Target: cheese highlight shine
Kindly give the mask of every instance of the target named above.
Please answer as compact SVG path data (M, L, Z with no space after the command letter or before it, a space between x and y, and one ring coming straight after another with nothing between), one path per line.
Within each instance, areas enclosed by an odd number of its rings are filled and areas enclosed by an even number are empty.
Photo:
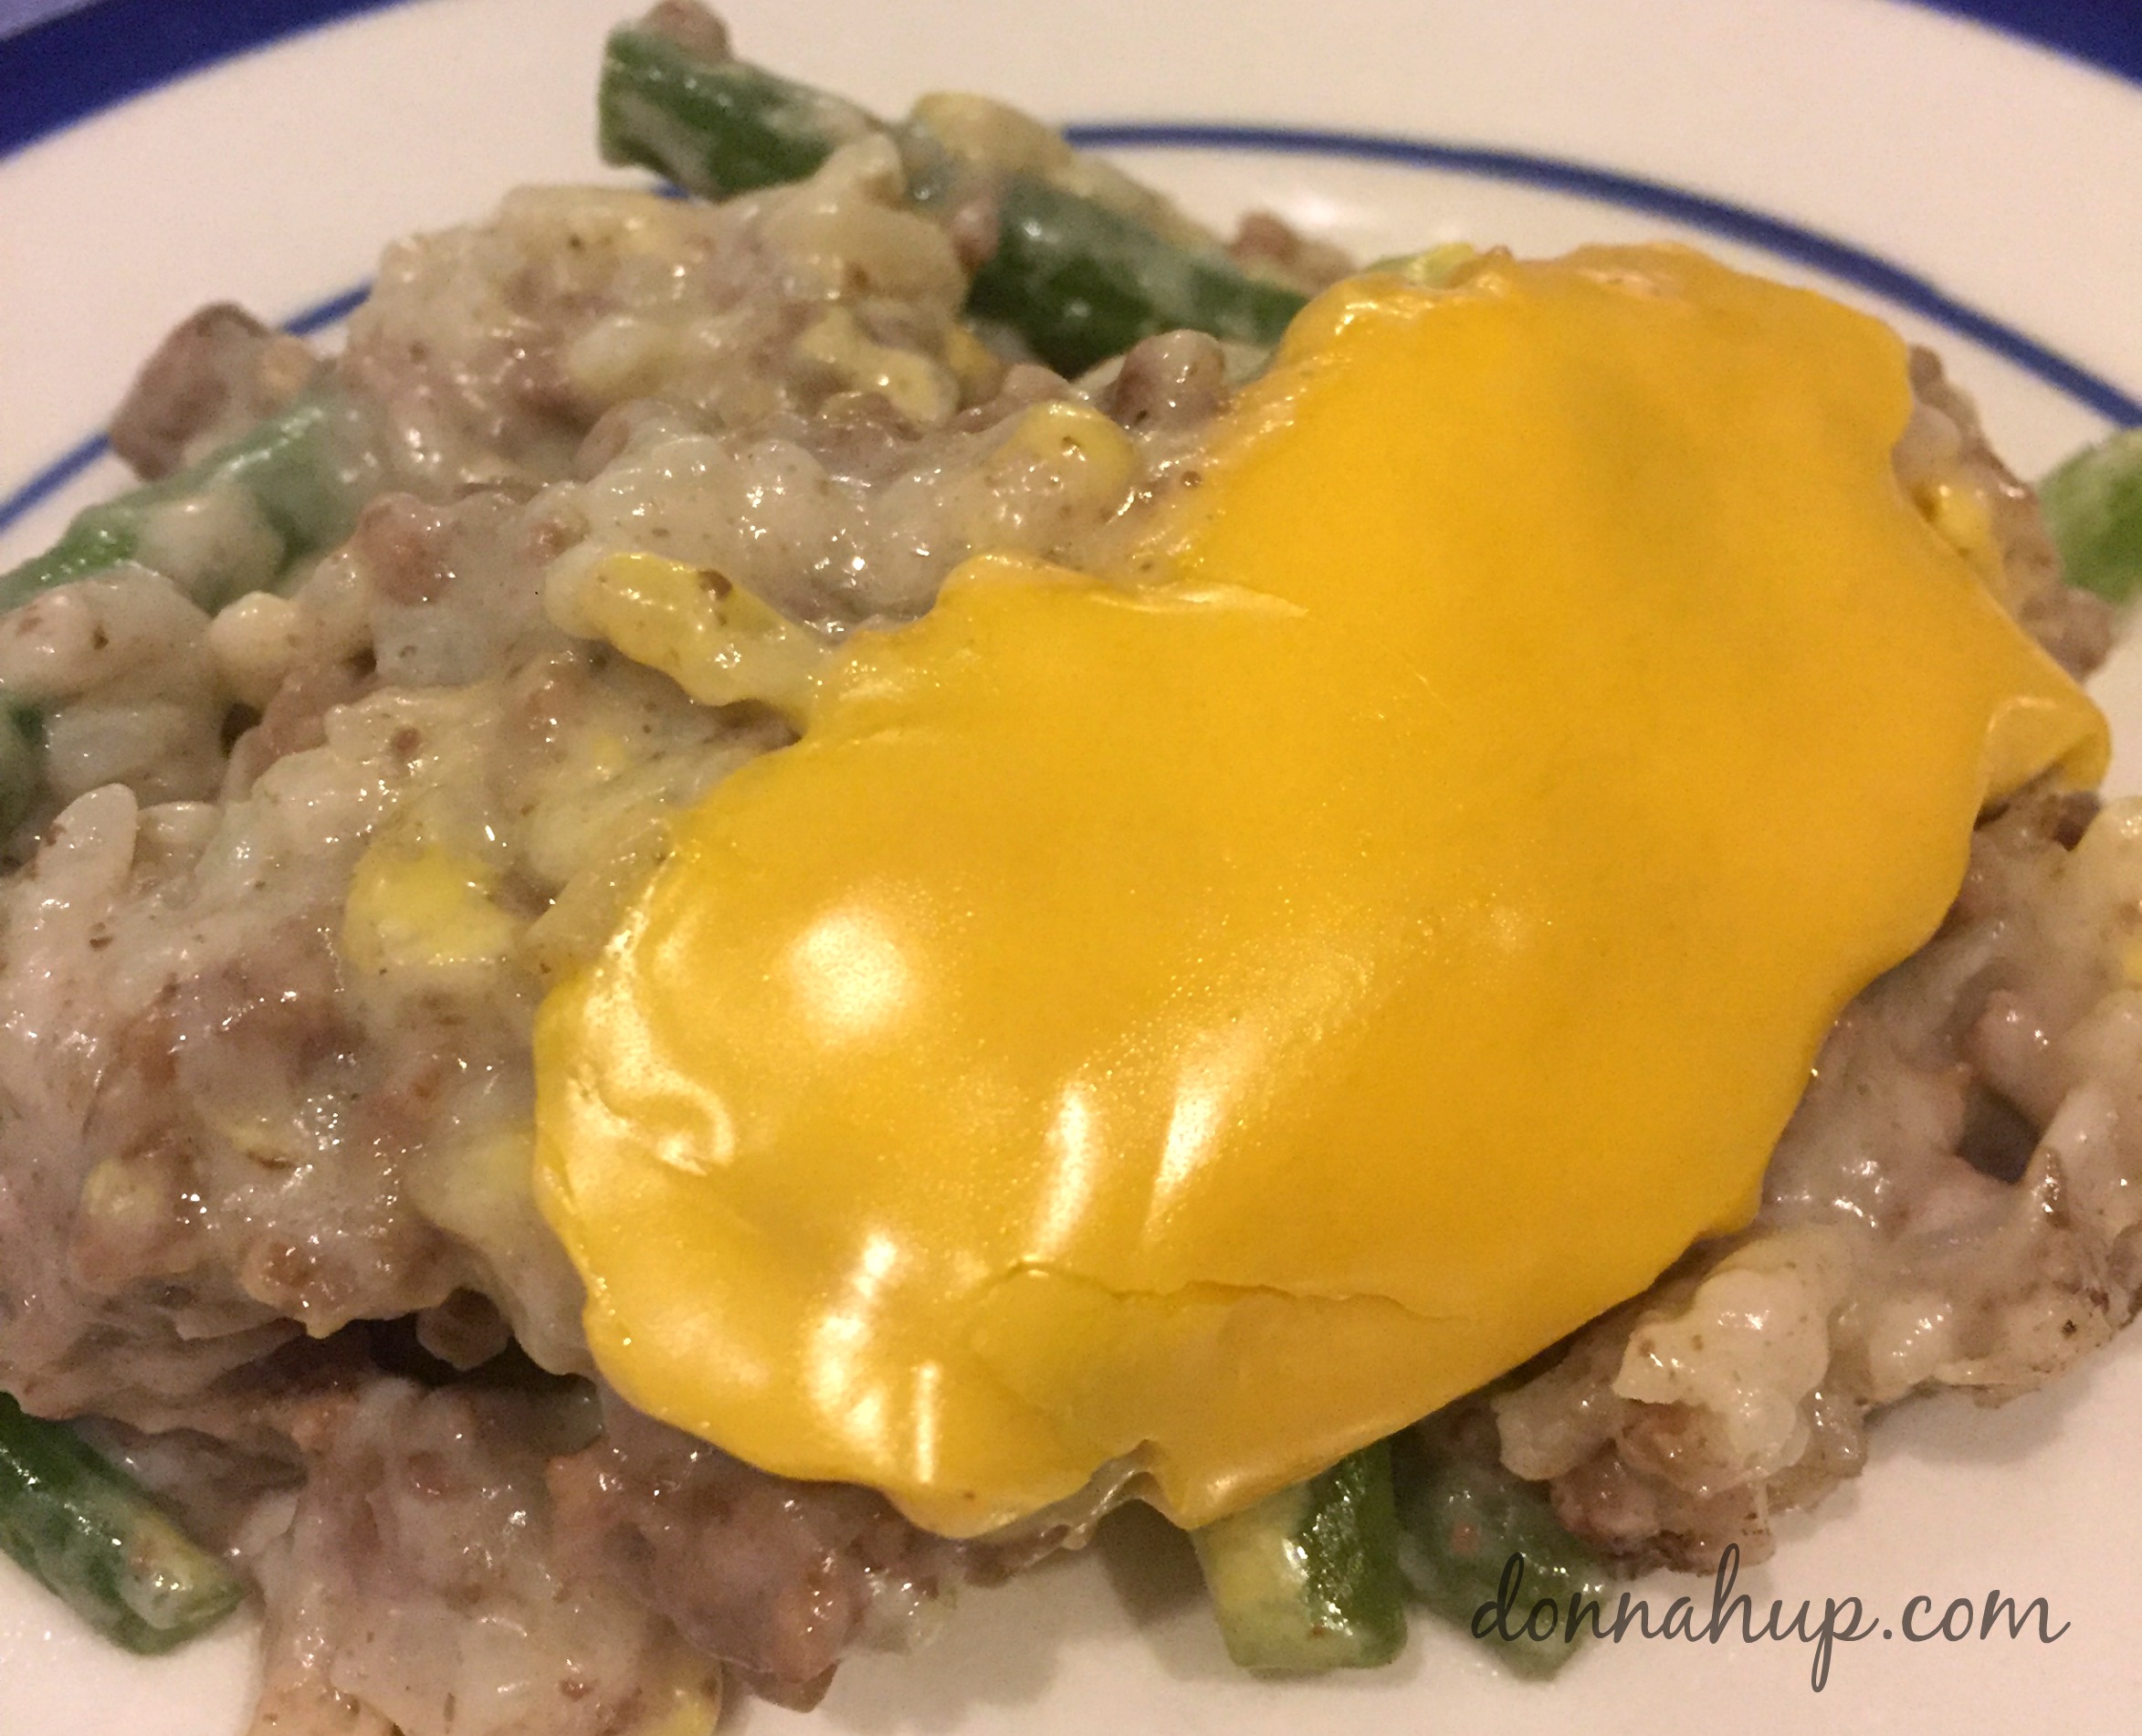
M1447 289L1372 274L1338 286L1300 316L1269 374L1222 419L1193 488L1160 513L1130 582L1005 556L970 562L919 623L859 638L820 689L801 742L747 765L704 798L604 956L547 1001L537 1030L539 1177L546 1212L588 1282L587 1330L600 1366L635 1405L775 1472L876 1485L928 1528L978 1533L1074 1492L1104 1461L1136 1454L1177 1520L1208 1521L1481 1384L1646 1285L1696 1238L1743 1224L1822 1035L1851 994L1927 939L1957 891L1980 805L2051 768L2092 782L2106 753L2103 720L1903 495L1890 460L1911 406L1903 344L1874 321L1674 248L1483 262Z

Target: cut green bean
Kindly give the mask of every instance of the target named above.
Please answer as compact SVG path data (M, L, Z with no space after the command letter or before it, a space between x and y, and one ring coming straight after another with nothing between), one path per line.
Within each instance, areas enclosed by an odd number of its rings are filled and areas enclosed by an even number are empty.
M43 781L39 756L43 732L43 719L33 707L18 706L0 707L0 840L5 839L26 817L33 805Z
M1133 216L1031 174L1013 174L996 179L998 245L973 278L968 310L1012 328L1045 362L1066 374L1077 374L1150 335L1183 327L1261 346L1275 342L1307 299L1289 288L1243 272L1218 247L1189 247ZM656 32L628 25L610 36L599 97L601 146L606 161L649 166L694 194L719 198L807 176L842 142L872 131L892 132L855 106L740 62L707 60ZM946 193L965 173L989 180L988 170L962 170L923 128L912 125L897 132L924 207L950 207Z
M844 142L881 129L877 121L855 106L740 61L711 61L652 31L623 26L607 38L598 97L599 142L604 161L648 167L692 193L717 199L806 178Z
M969 311L1012 325L1050 365L1074 375L1158 332L1189 327L1220 338L1266 346L1276 343L1307 298L1278 284L1247 276L1217 250L1198 254L1173 244L1136 220L1029 175L1009 176L1001 195L997 248L971 279Z
M1389 1450L1380 1443L1350 1456L1322 1474L1191 1534L1228 1652L1236 1665L1257 1671L1302 1672L1386 1665L1402 1649L1406 1633Z
M1495 1465L1479 1464L1433 1446L1408 1440L1397 1454L1394 1475L1400 1531L1399 1558L1408 1588L1435 1614L1465 1628L1522 1675L1547 1676L1561 1668L1591 1628L1586 1608L1604 1596L1607 1578L1597 1558L1559 1523L1542 1492Z
M277 586L300 564L346 538L378 477L379 458L361 415L329 385L310 389L236 438L172 476L83 510L52 547L0 574L0 612L15 609L58 585L97 575L126 561L140 561L171 578L196 605L212 614L242 594ZM0 720L0 839L9 835L31 809L43 779L39 751L42 722L35 709L16 704Z
M66 1426L27 1416L12 1398L0 1394L0 1547L100 1631L130 1650L149 1655L164 1652L215 1625L243 1600L244 1587L224 1564L189 1540L133 1481L94 1452Z
M2038 485L2048 526L2059 549L2065 579L2116 603L2127 603L2142 593L2142 428L2130 428L2071 456Z
M378 464L354 410L331 388L316 386L228 444L180 472L82 510L54 546L0 575L0 610L13 609L45 590L137 558L164 573L204 608L212 612L240 594L272 586L302 559L321 552L348 534Z

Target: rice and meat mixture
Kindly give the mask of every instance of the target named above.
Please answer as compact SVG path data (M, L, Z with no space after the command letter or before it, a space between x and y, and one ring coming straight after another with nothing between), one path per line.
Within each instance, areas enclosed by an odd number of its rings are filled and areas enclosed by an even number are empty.
M849 1647L910 1641L948 1592L1083 1539L1124 1479L1011 1536L957 1545L919 1532L870 1491L783 1482L633 1412L596 1381L579 1329L579 1286L530 1201L530 1019L547 986L601 944L625 894L662 855L665 817L792 734L782 694L853 627L915 616L971 551L1024 549L1087 563L1184 474L1246 360L1205 336L1166 334L1074 383L961 322L971 257L901 202L899 158L866 138L802 184L714 205L611 190L519 191L488 223L397 245L331 361L226 307L183 323L144 371L114 441L145 475L165 471L327 377L368 431L350 458L372 496L354 533L291 586L205 610L147 564L53 589L0 623L0 688L44 716L47 794L10 840L0 920L0 1386L40 1415L76 1416L258 1583L268 1617L258 1734L613 1736L689 1728L730 1678L784 1703L809 1704ZM1701 1567L1858 1469L1869 1411L1935 1384L2000 1397L2037 1386L2109 1338L2135 1306L2142 1149L2142 808L2031 794L1979 826L1968 882L1938 939L1849 1007L1772 1166L1761 1217L1471 1405L1463 1436L1549 1489L1561 1520L1623 1562ZM2031 498L1990 455L1968 401L1924 357L1900 476L2027 627L2078 672L2107 647L2103 606L2063 585ZM1334 264L1259 218L1240 251L1310 286ZM247 533L208 501L173 510L157 544L184 553ZM696 581L662 584L614 555L682 562Z

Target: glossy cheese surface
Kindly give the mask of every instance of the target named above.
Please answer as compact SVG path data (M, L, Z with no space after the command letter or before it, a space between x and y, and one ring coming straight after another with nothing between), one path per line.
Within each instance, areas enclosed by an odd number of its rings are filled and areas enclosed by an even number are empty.
M1194 488L1153 532L1138 586L1013 558L971 562L920 623L861 638L816 702L801 743L748 765L703 800L604 958L547 1002L538 1028L539 1162L546 1211L589 1283L587 1327L601 1368L635 1405L777 1472L877 1485L925 1526L971 1534L1073 1492L1105 1460L1137 1453L1179 1520L1207 1520L1468 1391L1645 1286L1695 1238L1743 1222L1822 1034L1849 995L1928 937L1958 888L1980 802L2055 764L2083 782L2103 770L2103 721L1916 514L1890 469L1910 403L1902 343L1874 321L1675 249L1622 249L1483 268L1443 291L1371 275L1332 289L1298 320L1271 373L1226 415Z

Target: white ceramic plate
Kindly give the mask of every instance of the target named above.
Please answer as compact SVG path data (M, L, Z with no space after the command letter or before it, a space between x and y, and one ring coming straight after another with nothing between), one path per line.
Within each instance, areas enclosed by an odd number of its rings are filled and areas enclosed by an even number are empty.
M1055 118L1116 123L1123 161L1215 218L1260 204L1370 256L1454 236L1550 252L1584 239L1672 235L1874 307L1946 352L2017 467L2032 473L2121 417L2142 418L2142 89L1973 26L1885 0L1079 0L1033 10L980 0L734 0L728 9L746 52L896 111L926 87L988 89ZM1870 1469L1812 1516L1788 1520L1776 1560L1742 1582L1762 1602L1861 1598L1877 1636L1838 1649L1818 1698L1808 1646L1630 1642L1592 1650L1550 1686L1519 1684L1425 1621L1398 1668L1364 1678L1271 1686L1231 1675L1177 1540L1134 1520L1096 1552L965 1602L928 1652L852 1662L814 1721L821 1732L1228 1731L1233 1736L1558 1727L1597 1732L2129 1731L2142 1701L2142 1655L2128 1627L2142 1602L2142 1341L2125 1341L2060 1388L1993 1413L1948 1400L1908 1405L1877 1428ZM0 161L0 566L42 544L75 508L121 481L109 458L50 474L97 427L161 332L194 305L225 296L287 319L360 282L382 243L401 232L478 216L514 181L593 178L591 89L601 32L633 0L416 0L279 42L110 109ZM252 1640L236 1631L152 1665L108 1651L0 1561L0 1731L231 1736L244 1725ZM1983 1601L1990 1591L2047 1600L2061 1637L1908 1643L1898 1627L1907 1599ZM2114 783L2142 789L2142 657L2127 654L2098 683L2124 743ZM770 1736L793 1718L759 1706L734 1720ZM1663 1578L1641 1588L1658 1605L1706 1584ZM1192 123L1255 131L1185 142Z

